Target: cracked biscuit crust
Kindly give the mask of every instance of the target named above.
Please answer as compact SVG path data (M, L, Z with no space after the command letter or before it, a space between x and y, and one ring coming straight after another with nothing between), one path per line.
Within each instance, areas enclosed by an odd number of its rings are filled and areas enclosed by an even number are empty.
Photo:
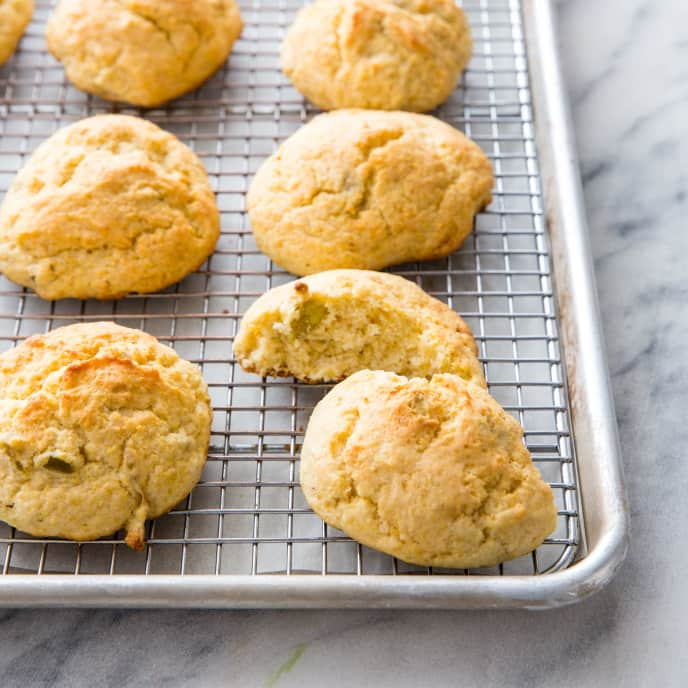
M543 481L522 441L522 427L483 389L452 375L437 375L430 380L410 379L379 371L361 371L338 385L316 406L307 429L301 455L300 481L308 503L323 520L362 543L416 565L461 568L492 566L533 551L556 527L557 513L551 488Z
M46 36L49 50L64 65L68 78L80 89L109 100L123 101L146 107L154 107L196 88L224 63L243 28L236 0L85 0L60 0L48 24Z
M9 59L14 52L21 37L32 16L34 7L33 0L0 0L0 66Z
M443 372L457 374L482 386L485 382L477 355L477 347L469 328L460 316L448 306L427 294L415 284L399 276L379 272L356 270L334 270L319 273L272 289L257 300L244 315L234 343L234 354L244 370L262 375L292 376L308 382L338 381L362 369L388 370L402 375L427 376Z
M321 109L362 108L424 112L432 109L446 100L458 83L461 74L471 57L472 43L469 26L464 13L453 0L320 0L302 9L287 34L282 49L282 65L285 72L300 92Z
M204 167L192 151L172 135L142 119L119 115L103 115L86 119L61 130L41 145L14 181L0 209L0 270L11 280L34 289L43 298L52 300L66 297L107 299L120 298L131 292L150 293L175 283L199 267L213 250L219 234L219 215Z
M104 322L66 326L45 335L34 336L0 356L0 519L31 535L87 540L109 535L124 527L128 546L140 550L144 543L144 520L164 514L189 493L200 477L207 455L211 417L208 393L199 369L146 333Z
M255 239L261 250L288 271L300 275L338 268L379 269L404 262L440 258L455 251L472 231L474 215L491 202L493 183L491 164L478 146L454 128L430 116L409 113L360 110L341 110L318 116L295 133L259 169L248 192L247 204Z

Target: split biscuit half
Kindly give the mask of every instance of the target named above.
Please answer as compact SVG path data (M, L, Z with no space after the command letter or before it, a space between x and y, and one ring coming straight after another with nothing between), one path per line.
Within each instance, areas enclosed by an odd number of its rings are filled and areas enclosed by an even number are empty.
M356 270L333 270L312 275L272 289L257 300L244 315L234 343L234 354L243 369L265 376L292 376L308 382L338 381L365 368L384 370L412 376L430 376L436 373L453 373L484 387L485 383L473 336L463 319L447 305L430 296L414 283L393 274Z

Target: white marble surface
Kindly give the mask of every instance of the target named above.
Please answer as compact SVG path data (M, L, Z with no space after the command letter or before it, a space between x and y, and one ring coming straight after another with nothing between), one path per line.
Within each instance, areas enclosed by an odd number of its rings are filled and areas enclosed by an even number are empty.
M688 399L688 232L683 219L687 211L688 163L688 3L684 0L562 0L559 7L562 51L578 137L611 371L615 391L632 515L632 546L626 565L608 589L579 606L546 613L239 612L0 611L0 686L210 686L420 686L688 686L688 655L685 629L688 595L684 579L688 564L684 533L688 515L688 424L684 415Z

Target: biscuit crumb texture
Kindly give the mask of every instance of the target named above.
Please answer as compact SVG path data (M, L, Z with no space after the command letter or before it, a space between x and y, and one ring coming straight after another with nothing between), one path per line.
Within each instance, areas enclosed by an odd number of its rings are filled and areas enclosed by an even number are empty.
M0 0L0 65L7 61L13 54L20 39L33 14L34 5L33 0Z
M313 275L272 289L257 300L245 314L234 342L234 353L243 369L265 376L292 376L307 382L339 381L358 371L368 368L421 377L443 372L456 374L483 386L485 382L477 355L477 348L469 328L458 314L411 282L401 277L385 273L355 270L334 270Z
M456 86L471 56L472 42L469 25L463 12L453 0L319 0L302 9L287 34L282 49L281 58L283 69L298 90L317 106L326 110L355 107L360 108L424 112L432 109L446 100Z
M99 115L64 128L42 143L15 179L0 209L0 269L10 280L34 289L43 298L52 300L66 297L108 299L120 298L131 292L154 292L176 282L199 267L213 250L219 234L219 214L205 169L195 154L175 137L143 119L120 115Z
M145 107L160 105L199 86L224 63L241 31L242 23L236 0L60 0L48 23L46 34L48 48L55 58L63 63L68 79L80 89L108 100L121 101Z
M535 550L556 527L557 513L551 488L543 481L522 441L522 428L485 390L454 375L437 375L430 380L406 378L380 371L361 371L336 386L315 408L306 432L301 455L301 484L308 503L323 520L361 543L416 565L455 568L489 567Z
M430 116L409 113L360 110L341 110L318 116L297 131L260 167L249 189L247 205L257 246L278 264L298 276L336 268L378 269L405 262L440 258L455 251L472 231L475 214L490 203L494 181L489 160L478 146L454 128Z
M45 335L34 336L0 356L0 519L34 536L89 540L126 529L126 543L136 550L144 547L144 520L164 514L188 494L199 479L206 460L211 420L209 397L199 369L143 332L104 322L63 327Z

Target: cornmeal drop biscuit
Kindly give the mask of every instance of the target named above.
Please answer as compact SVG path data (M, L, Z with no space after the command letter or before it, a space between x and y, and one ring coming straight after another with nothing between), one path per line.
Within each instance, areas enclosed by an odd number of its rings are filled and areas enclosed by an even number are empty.
M301 10L285 39L282 50L282 65L285 72L300 92L321 109L349 108L353 107L392 110L427 111L444 102L456 86L471 56L472 42L468 23L463 12L453 0L319 0Z
M485 386L474 339L468 327L457 313L406 279L390 274L357 270L334 270L316 274L272 289L256 301L245 314L234 342L234 353L243 369L263 375L291 376L310 382L337 381L365 368L393 371L402 375L427 376L442 372L453 373Z
M109 100L123 101L146 107L154 107L192 90L201 84L225 62L243 26L236 0L60 0L48 24L46 35L49 51L64 65L68 79L80 89Z
M33 0L0 0L0 65L7 61L13 54L22 35L32 16L34 7Z
M458 248L472 231L474 215L491 201L493 180L490 163L479 147L454 128L430 116L409 113L356 110L341 110L318 116L295 133L260 167L248 192L247 205L256 242L263 252L290 272L301 275L337 268L380 269L394 264L444 257Z
M137 550L144 546L144 520L164 514L189 493L199 479L206 460L211 420L209 397L199 369L148 334L109 323L103 322L62 327L46 335L34 336L0 356L0 519L34 536L89 540L125 529L127 545Z
M219 214L205 169L193 152L175 137L143 119L119 115L103 115L83 120L59 131L38 147L25 168L19 173L0 208L0 271L13 281L34 289L42 297L50 300L68 297L108 299L119 298L131 292L154 292L176 282L199 267L213 250L219 234Z
M557 513L551 489L542 479L522 441L522 428L484 389L451 374L436 375L431 379L408 379L388 372L360 371L335 387L315 408L305 435L301 456L300 481L308 503L324 521L362 543L416 565L456 568L486 567L521 556L535 549L556 527Z

